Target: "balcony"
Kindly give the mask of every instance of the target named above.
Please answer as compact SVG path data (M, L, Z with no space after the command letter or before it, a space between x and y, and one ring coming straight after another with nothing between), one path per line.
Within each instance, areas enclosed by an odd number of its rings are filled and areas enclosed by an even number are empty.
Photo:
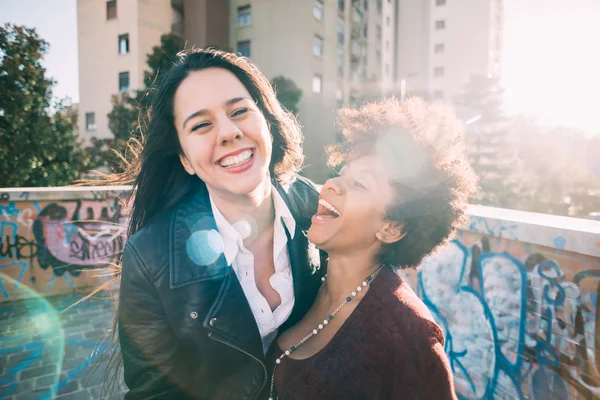
M471 205L468 211L468 221L459 229L457 237L435 255L425 260L418 272L400 272L428 307L443 330L446 338L446 351L453 368L455 388L462 398L590 398L598 396L600 377L596 356L600 295L600 222ZM100 269L116 259L125 244L126 219L121 214L117 196L128 193L130 187L86 188L0 189L0 209L3 217L0 227L0 331L4 332L0 347L0 365L7 366L2 377L14 394L28 393L32 388L24 377L42 367L22 366L13 355L37 348L31 362L46 363L57 338L65 339L65 355L59 391L81 384L81 392L91 396L97 387L83 388L107 345L101 342L110 328L115 306L109 297L86 301L60 314L82 296L110 279ZM91 363L83 363L85 356L92 353ZM49 322L44 325L34 323L43 320Z

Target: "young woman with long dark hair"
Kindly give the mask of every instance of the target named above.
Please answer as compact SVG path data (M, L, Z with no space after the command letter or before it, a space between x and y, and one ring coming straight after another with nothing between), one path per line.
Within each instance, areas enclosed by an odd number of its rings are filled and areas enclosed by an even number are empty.
M302 136L295 118L280 105L269 82L248 59L220 51L200 50L191 52L161 76L153 97L148 128L125 172L113 178L113 183L133 182L128 238L123 254L118 319L118 330L128 399L257 399L266 386L268 375L265 365L265 353L279 331L298 322L312 304L323 272L318 251L309 247L305 233L317 208L318 194L311 182L297 175L303 159L301 148Z

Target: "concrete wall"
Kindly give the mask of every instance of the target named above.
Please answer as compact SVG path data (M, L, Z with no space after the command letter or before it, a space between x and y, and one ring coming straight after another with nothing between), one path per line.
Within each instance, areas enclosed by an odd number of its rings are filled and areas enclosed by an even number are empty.
M427 305L444 331L446 339L445 349L452 366L457 391L463 399L505 398L510 399L590 399L600 395L600 333L595 332L600 326L600 222L477 206L469 208L469 221L459 232L458 237L440 252L425 261L419 271L401 272ZM98 277L97 269L115 258L124 245L124 221L115 202L117 196L127 191L128 187L116 187L106 191L100 188L74 189L0 190L0 301L14 300L41 295L71 294L75 291L90 291L108 278Z
M89 292L109 279L97 271L116 259L124 247L126 227L116 200L127 188L115 187L110 190L96 188L76 189L30 189L0 190L0 302L11 301L43 295L48 296L84 291Z

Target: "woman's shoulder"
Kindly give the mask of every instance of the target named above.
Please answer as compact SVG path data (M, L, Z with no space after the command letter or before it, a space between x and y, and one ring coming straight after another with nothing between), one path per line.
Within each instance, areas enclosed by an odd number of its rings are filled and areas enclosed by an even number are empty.
M125 251L135 253L135 258L138 262L143 264L142 266L147 273L154 277L162 268L168 260L170 237L172 231L171 226L175 216L173 209L168 212L164 212L158 215L148 223L127 239Z
M294 198L294 200L303 200L307 202L318 201L319 190L316 184L307 178L299 175L297 175L294 180L290 183L286 185L281 185L286 193L290 196Z
M434 319L430 311L420 298L416 294L405 280L390 268L389 270L380 282L377 292L380 299L381 305L386 311L388 322L392 329L396 330L404 335L408 335L414 338L426 339L428 343L438 342L443 345L444 339L442 331Z
M303 226L310 223L310 218L316 213L319 195L319 191L316 185L310 180L304 177L298 175L291 183L277 185L277 189L284 199L296 221L300 223Z

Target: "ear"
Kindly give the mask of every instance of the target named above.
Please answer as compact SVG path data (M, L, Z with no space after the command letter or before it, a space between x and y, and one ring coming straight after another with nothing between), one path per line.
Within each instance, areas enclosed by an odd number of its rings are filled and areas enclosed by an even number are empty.
M398 241L402 239L407 234L404 230L404 226L399 222L393 221L386 221L382 227L376 234L376 238L380 241L386 244L390 244Z
M195 172L191 166L191 165L184 154L182 152L179 156L181 162L186 172L191 175L195 175Z

